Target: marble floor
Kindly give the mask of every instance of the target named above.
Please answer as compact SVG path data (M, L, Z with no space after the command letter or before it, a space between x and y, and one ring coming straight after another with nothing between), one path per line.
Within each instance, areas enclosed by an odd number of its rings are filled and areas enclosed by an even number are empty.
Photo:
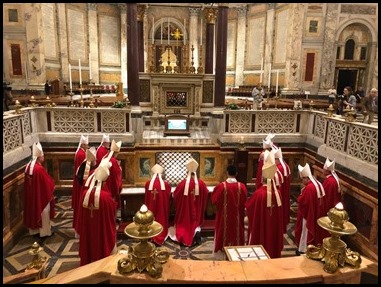
M51 276L79 267L80 260L78 254L79 241L74 238L74 231L72 227L72 218L73 212L71 208L71 196L61 196L56 199L56 215L53 221L53 236L46 238L40 238L38 235L32 236L25 232L7 254L3 254L3 277L15 274L22 272L31 261L32 257L28 252L34 242L37 242L44 248L40 255L48 257L49 261L46 271L46 276ZM182 246L174 241L167 239L163 246L169 251L171 257L176 259L193 260L215 260L213 254L214 238L211 234L203 233L202 241L200 245L195 245L191 247ZM282 257L294 256L296 248L293 242L293 225L295 218L296 206L295 203L291 205L291 222L289 226L287 234L284 235L284 248L282 252ZM136 243L133 239L129 239L126 235L119 233L118 235L117 246L119 250L127 247Z

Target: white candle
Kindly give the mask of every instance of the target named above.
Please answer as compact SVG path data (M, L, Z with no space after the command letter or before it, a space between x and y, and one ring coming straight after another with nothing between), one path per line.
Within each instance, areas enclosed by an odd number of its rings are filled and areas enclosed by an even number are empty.
M183 37L183 42L185 46L185 37L186 25L185 18L184 20L184 24Z
M202 36L203 26L203 20L201 17L201 21L200 34L200 44L202 45L203 40Z
M152 20L153 21L152 32L152 44L154 44L154 27L155 25L154 16Z
M72 79L71 70L71 66L69 63L69 81L70 91L72 91Z
M270 90L271 84L271 64L270 62L269 68L268 83L268 87Z
M79 58L78 62L79 70L79 84L82 85L82 81L81 70L81 62Z
M163 36L163 22L161 22L161 31L160 44L162 44Z
M93 79L92 78L92 74L91 63L91 53L89 53L89 80Z
M169 17L168 19L168 44L169 46L170 36L170 26Z
M143 204L140 209L140 212L144 213L148 211L148 209L146 205L144 204Z
M279 70L277 70L276 77L276 95L278 95L278 88L279 74Z
M260 83L262 83L262 79L263 71L264 58L262 57L261 63L260 76Z

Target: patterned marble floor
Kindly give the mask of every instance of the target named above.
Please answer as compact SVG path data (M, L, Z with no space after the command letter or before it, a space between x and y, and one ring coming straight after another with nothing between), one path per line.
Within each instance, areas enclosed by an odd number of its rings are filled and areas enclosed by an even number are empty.
M79 267L80 260L78 254L79 241L74 238L74 231L72 227L72 218L73 212L71 208L71 198L67 196L56 198L56 216L53 221L53 236L46 238L39 238L39 235L33 236L25 233L11 249L7 254L3 254L3 277L19 273L25 269L27 264L31 262L32 256L27 253L34 242L38 242L43 247L42 256L49 258L49 263L46 270L46 275L51 276ZM176 259L193 260L216 260L213 256L213 250L214 242L212 236L204 236L201 244L190 247L183 246L169 239L163 245L169 252L171 257ZM291 207L291 222L289 226L287 234L284 235L284 248L282 252L282 257L294 256L296 248L293 242L293 225L296 208L295 203ZM119 235L117 242L118 249L126 248L131 245L135 245L136 241L132 239L128 239L127 236Z

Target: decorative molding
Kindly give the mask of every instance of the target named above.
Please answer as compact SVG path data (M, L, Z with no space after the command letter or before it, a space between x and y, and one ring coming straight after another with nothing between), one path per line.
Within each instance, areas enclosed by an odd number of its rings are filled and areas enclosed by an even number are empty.
M236 9L238 13L238 17L246 17L247 9L248 11L247 4L242 5L244 6L238 7Z
M137 5L137 21L143 21L144 19L145 14L147 9L147 6L145 5Z
M217 16L218 10L215 8L205 8L204 11L205 19L206 19L208 24L215 24L216 18L217 20Z
M352 14L361 14L376 15L377 6L362 5L358 5L342 4L341 7L341 13Z
M87 3L87 9L90 10L95 10L96 12L98 4L96 3Z
M191 17L193 16L197 16L197 18L200 14L201 10L201 8L191 8L193 7L189 8L189 12Z

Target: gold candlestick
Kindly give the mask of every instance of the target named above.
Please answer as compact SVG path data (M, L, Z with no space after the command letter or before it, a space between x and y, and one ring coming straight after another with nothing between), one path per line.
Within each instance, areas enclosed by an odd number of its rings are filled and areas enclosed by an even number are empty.
M33 255L33 258L31 263L27 265L26 269L40 269L42 265L46 260L48 258L41 256L39 253L44 249L36 242L35 241L32 245L31 249L29 250L28 254Z
M349 235L357 233L357 228L352 223L348 222L349 217L347 212L344 209L342 203L338 203L334 208L331 208L327 214L328 216L319 218L317 222L319 226L328 231L332 236L324 239L322 246L318 245L319 246L309 245L307 248L306 257L313 259L320 260L325 262L323 269L325 272L334 273L339 267L343 267L346 263L351 265L355 268L359 268L361 262L361 258L358 252L351 251L347 246L345 242L339 238L343 235Z
M81 108L85 107L84 106L83 95L83 89L82 84L79 85L80 97L80 101L79 103Z
M194 48L192 44L191 49L191 67L189 69L190 73L194 74L196 69L195 70L194 63L194 57L193 52L194 54Z
M334 108L332 104L331 103L327 109L327 115L328 117L332 117L333 116Z

